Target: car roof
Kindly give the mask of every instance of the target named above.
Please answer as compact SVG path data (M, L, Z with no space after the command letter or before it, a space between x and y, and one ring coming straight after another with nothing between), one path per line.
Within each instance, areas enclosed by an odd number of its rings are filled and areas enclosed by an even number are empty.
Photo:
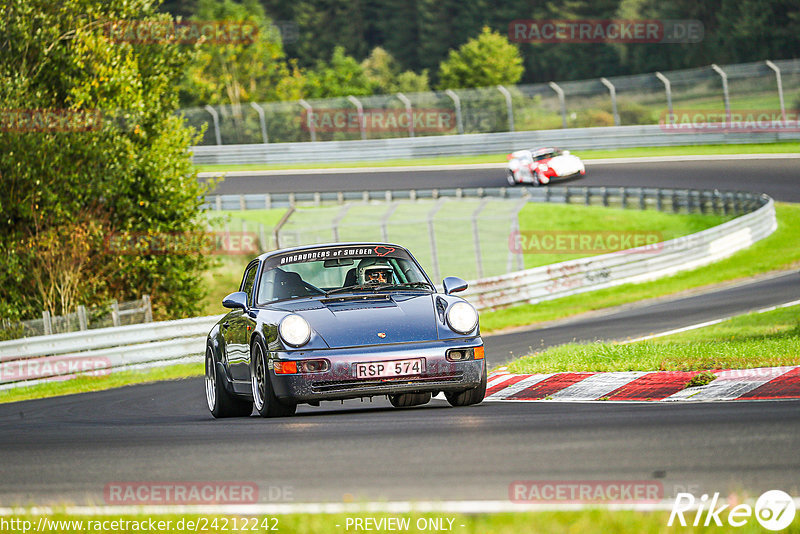
M264 253L258 256L258 260L262 261L274 255L326 248L335 247L362 247L369 248L379 246L398 248L410 253L406 248L400 245L386 242L334 242L332 243L302 245L294 247L284 248Z

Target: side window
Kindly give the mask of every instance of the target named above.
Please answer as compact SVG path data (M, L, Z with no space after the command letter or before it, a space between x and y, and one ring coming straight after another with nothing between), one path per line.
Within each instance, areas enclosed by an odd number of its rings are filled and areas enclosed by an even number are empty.
M239 290L246 292L248 296L248 303L252 303L253 287L258 265L259 263L255 262L249 265L244 275L242 284Z

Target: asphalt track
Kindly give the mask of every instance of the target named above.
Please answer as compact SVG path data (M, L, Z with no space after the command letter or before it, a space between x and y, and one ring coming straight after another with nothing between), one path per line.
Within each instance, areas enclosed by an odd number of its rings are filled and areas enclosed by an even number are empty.
M0 405L0 504L102 503L105 485L123 481L237 481L258 483L261 501L298 502L357 500L409 500L507 499L509 484L518 480L655 480L661 482L666 499L686 489L698 496L703 493L779 489L800 495L800 402L672 403L489 403L457 410L436 399L426 406L402 410L392 409L386 401L325 403L320 408L302 407L292 419L267 420L252 418L212 421L204 404L201 378L128 387L102 392ZM643 304L605 314L597 314L536 329L486 339L492 365L529 348L567 341L634 337L798 299L800 275L791 273L703 294ZM799 199L795 163L779 160L760 163L761 190L787 201ZM641 168L631 174L620 171L615 185L636 178L664 185L744 189L746 172L726 172L728 161L714 171L715 186L696 177L662 182ZM654 172L680 177L686 170L655 167ZM416 176L398 175L403 188L415 187ZM599 172L591 172L592 182L600 180Z
M562 185L589 186L634 186L736 190L766 193L779 201L800 202L800 159L762 159L598 164L586 163L587 174L584 178L563 182ZM238 194L280 192L346 191L420 189L465 187L502 187L508 185L502 168L473 168L453 170L421 170L410 172L387 172L380 169L351 172L320 173L310 170L291 173L228 176L215 190L215 194Z

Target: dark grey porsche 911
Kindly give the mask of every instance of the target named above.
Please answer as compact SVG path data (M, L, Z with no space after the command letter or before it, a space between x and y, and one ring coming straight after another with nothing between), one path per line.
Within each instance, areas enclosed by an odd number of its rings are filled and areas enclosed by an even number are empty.
M254 408L263 417L293 415L299 402L318 406L320 401L352 399L386 395L396 408L424 404L441 391L453 407L480 403L485 397L487 373L477 311L465 300L452 294L467 289L465 281L451 276L443 279L444 292L440 294L409 251L399 245L380 243L339 243L286 249L263 254L247 266L239 290L227 296L222 304L231 310L209 332L205 360L205 378L207 405L214 417L249 416Z

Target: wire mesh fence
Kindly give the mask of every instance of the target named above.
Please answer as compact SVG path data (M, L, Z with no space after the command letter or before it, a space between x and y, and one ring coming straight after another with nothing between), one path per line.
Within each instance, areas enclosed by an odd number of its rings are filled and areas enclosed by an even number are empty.
M149 295L145 295L141 298L136 300L123 302L111 301L104 305L87 308L81 304L74 312L63 315L54 315L46 310L42 312L42 318L23 321L14 322L3 319L0 325L0 340L4 340L63 333L84 330L153 322L151 302Z
M200 145L278 143L291 142L372 139L589 127L659 124L673 111L687 110L707 112L733 110L773 111L796 114L800 106L800 59L704 67L673 71L568 82L365 96L201 107L180 110L188 125L205 129Z

